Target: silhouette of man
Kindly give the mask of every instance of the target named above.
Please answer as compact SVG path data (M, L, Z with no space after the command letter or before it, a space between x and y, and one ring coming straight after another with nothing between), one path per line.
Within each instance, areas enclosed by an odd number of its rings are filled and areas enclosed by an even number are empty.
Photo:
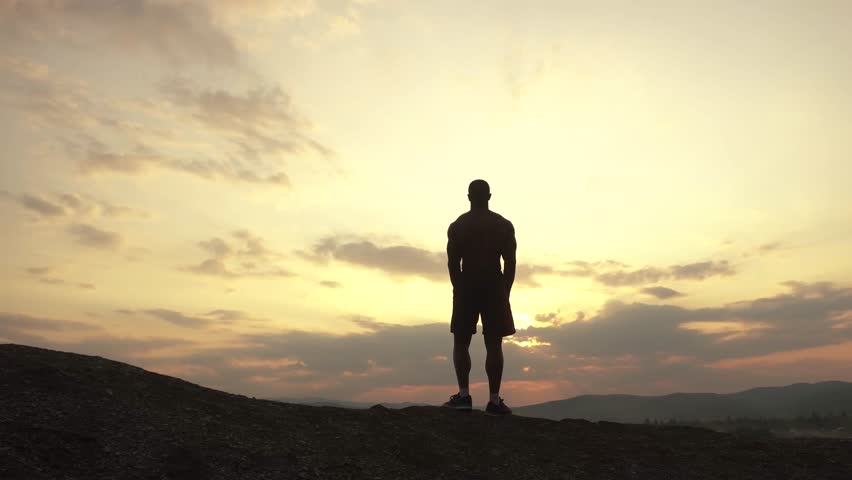
M491 196L489 184L479 179L469 183L468 192L471 208L449 225L447 249L449 274L453 287L453 309L450 329L454 336L453 361L460 391L452 396L443 406L463 410L472 410L472 399L469 393L469 374L471 367L469 348L472 335L476 333L477 323L481 314L483 336L487 352L486 368L489 384L490 398L484 413L492 415L507 415L512 413L499 394L503 368L502 337L514 334L515 330L509 298L516 270L516 241L512 223L487 207ZM501 272L500 259L502 255L505 270Z

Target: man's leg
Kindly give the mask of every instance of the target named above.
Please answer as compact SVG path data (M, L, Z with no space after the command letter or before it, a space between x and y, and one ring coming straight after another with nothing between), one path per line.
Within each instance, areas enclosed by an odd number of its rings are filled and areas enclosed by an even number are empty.
M502 336L496 335L484 336L487 353L486 358L486 363L485 367L489 383L489 391L492 397L498 394L500 390L504 362L502 350Z
M454 365L460 391L468 391L469 387L469 376L471 368L471 360L469 352L469 347L471 340L472 334L466 333L454 333L453 359Z

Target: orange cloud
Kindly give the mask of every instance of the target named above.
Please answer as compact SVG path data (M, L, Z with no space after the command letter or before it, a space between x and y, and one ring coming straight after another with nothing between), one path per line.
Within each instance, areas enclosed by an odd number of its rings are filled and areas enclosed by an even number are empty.
M831 345L773 353L765 355L720 360L706 365L707 367L721 369L749 369L753 370L766 369L776 369L780 367L801 365L815 363L826 366L830 364L852 365L852 341Z

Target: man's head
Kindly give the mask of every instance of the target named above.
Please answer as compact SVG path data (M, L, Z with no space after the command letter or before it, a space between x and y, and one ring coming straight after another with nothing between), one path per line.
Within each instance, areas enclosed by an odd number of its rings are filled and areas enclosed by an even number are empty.
M470 183L468 189L468 198L470 201L472 206L477 207L487 206L488 202L491 197L490 188L487 182L478 178Z

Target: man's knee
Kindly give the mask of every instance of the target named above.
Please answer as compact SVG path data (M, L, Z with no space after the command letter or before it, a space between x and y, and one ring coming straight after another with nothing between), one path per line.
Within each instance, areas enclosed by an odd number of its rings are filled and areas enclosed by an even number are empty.
M454 333L454 347L468 348L471 342L472 334L466 333Z
M496 352L502 350L502 336L496 335L485 335L484 338L484 342L487 350Z

